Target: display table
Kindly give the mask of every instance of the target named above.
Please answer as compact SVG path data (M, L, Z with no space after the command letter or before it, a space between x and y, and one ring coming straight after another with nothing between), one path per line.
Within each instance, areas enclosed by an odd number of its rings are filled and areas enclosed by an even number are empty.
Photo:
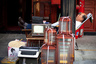
M42 45L44 40L44 36L40 37L40 36L35 37L37 36L33 37L32 34L33 33L29 33L26 38L27 42L27 46L33 46L36 45L34 44L39 45L39 48L41 44ZM29 44L30 45L28 45L28 44Z

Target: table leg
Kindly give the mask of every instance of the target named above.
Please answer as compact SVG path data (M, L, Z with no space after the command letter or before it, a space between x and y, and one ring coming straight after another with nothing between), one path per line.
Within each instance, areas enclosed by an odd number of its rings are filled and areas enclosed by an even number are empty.
M27 41L27 47L28 45L28 39Z
M40 39L39 41L39 48L40 46Z

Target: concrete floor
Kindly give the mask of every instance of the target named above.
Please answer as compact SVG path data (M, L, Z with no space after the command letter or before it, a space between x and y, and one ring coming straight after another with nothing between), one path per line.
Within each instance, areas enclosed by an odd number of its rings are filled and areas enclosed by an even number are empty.
M16 39L20 39L18 40L23 39L23 41L26 41L26 37L25 34L0 34L0 57L6 57L8 54L8 48L7 50L8 44L9 42L15 40Z
M96 64L96 34L95 36L91 36L85 35L87 36L83 36L82 38L77 39L77 43L78 43L79 50L75 50L75 60L74 64Z
M96 64L96 36L89 36L85 35L87 36L83 36L83 38L81 38L77 39L77 42L80 50L75 50L75 60L74 64ZM2 34L1 32L0 37L0 57L6 57L7 55L7 51L8 43L13 40L17 39L21 40L19 39L23 39L23 41L26 41L26 37L25 34L10 34L6 33L8 34Z

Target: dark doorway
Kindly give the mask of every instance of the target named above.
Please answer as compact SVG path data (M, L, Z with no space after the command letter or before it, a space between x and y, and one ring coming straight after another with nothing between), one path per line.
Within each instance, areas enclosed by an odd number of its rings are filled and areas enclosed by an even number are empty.
M7 25L10 26L17 26L18 24L19 11L19 0L7 0Z
M32 20L32 9L31 11L32 7L32 0L26 0L26 4L24 5L26 5L25 10L25 15L24 16L25 22L30 23L31 23L30 20Z
M20 27L18 25L18 19L20 15L22 17L24 21L29 23L32 18L30 17L32 17L31 14L32 16L31 12L32 6L31 8L32 4L31 6L32 1L31 3L32 0L7 0L7 30L20 30Z

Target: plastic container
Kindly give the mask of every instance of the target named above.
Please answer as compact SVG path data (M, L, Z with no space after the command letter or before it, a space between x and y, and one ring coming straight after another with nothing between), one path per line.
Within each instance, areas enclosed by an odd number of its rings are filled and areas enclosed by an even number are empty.
M8 44L8 57L13 58L17 57L19 51L19 47L24 46L26 46L26 42L24 42L17 40L13 40L15 41L10 41Z

